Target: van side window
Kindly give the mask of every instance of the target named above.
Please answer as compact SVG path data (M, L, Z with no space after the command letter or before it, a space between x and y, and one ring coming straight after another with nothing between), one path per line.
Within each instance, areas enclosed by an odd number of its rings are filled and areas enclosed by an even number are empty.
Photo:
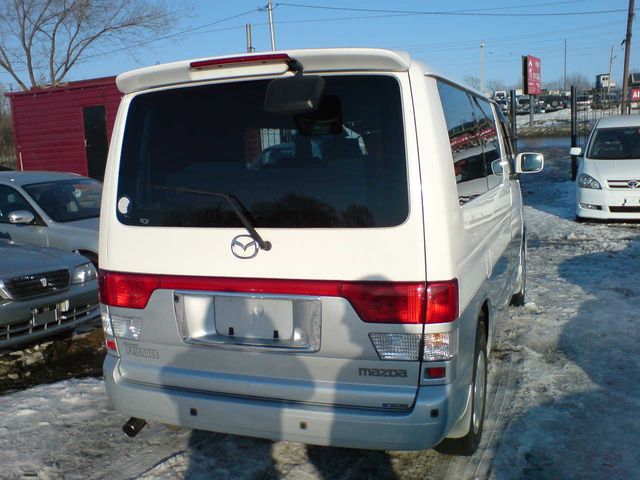
M502 139L503 146L504 150L504 154L506 156L510 167L514 156L514 149L511 136L511 132L509 123L507 119L503 113L499 110L497 110L498 118L500 127L499 132Z
M453 166L458 189L459 202L461 206L488 191L488 187L483 152L478 133L478 127L469 95L463 90L439 80L437 82L448 131L453 159Z
M497 134L497 127L490 103L483 99L474 96L474 104L476 108L478 123L478 135L483 147L485 166L487 172L488 188L490 189L494 188L502 183L503 175L503 170L500 164L501 160L500 146Z

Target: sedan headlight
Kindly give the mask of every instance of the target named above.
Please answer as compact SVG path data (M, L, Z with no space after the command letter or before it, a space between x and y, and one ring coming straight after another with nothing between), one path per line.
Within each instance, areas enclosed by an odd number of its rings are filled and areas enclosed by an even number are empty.
M72 275L72 284L78 284L93 280L97 278L97 272L94 266L90 262L81 265L75 268Z
M589 175L585 174L581 174L578 179L578 185L580 188L595 189L602 189L601 185L596 179Z

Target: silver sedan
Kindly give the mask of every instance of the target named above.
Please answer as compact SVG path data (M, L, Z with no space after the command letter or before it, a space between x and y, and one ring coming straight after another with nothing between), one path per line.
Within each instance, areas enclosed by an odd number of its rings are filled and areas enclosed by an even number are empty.
M102 184L96 180L70 173L52 172L0 172L0 237L31 244L56 247L64 250L81 253L97 265L98 251L98 226Z

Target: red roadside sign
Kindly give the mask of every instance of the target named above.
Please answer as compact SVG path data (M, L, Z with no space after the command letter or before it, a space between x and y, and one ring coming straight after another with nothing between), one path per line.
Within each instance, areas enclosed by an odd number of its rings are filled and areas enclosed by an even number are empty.
M542 93L541 70L541 60L533 56L529 55L527 56L523 56L523 73L524 79L523 83L525 88L525 94L534 95L538 95Z
M632 102L640 102L640 88L633 88L630 93L631 101Z

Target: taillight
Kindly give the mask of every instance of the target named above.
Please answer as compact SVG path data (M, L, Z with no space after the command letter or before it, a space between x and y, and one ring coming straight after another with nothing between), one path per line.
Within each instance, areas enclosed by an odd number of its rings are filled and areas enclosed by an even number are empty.
M348 300L363 321L373 323L415 324L449 322L455 320L458 315L458 294L457 281L428 283L420 282L353 282L310 280L260 279L133 274L101 271L99 276L100 300L105 305L137 309L145 308L152 293L155 289L188 290L222 292L343 297Z
M402 282L398 283L388 282L344 282L342 289L342 294L352 305L362 320L366 322L383 323L419 324L424 322L425 296L425 284L421 282Z
M427 296L426 323L444 323L453 321L458 317L459 311L458 288L458 281L455 279L450 281L438 282L429 282L427 288Z
M254 55L247 55L232 57L212 59L199 61L190 62L190 69L196 69L221 68L227 66L239 64L259 63L264 64L269 63L288 62L291 58L286 54L258 54Z
M120 307L139 309L145 308L153 291L159 288L159 277L154 275L134 274L99 271L99 297L102 304Z

